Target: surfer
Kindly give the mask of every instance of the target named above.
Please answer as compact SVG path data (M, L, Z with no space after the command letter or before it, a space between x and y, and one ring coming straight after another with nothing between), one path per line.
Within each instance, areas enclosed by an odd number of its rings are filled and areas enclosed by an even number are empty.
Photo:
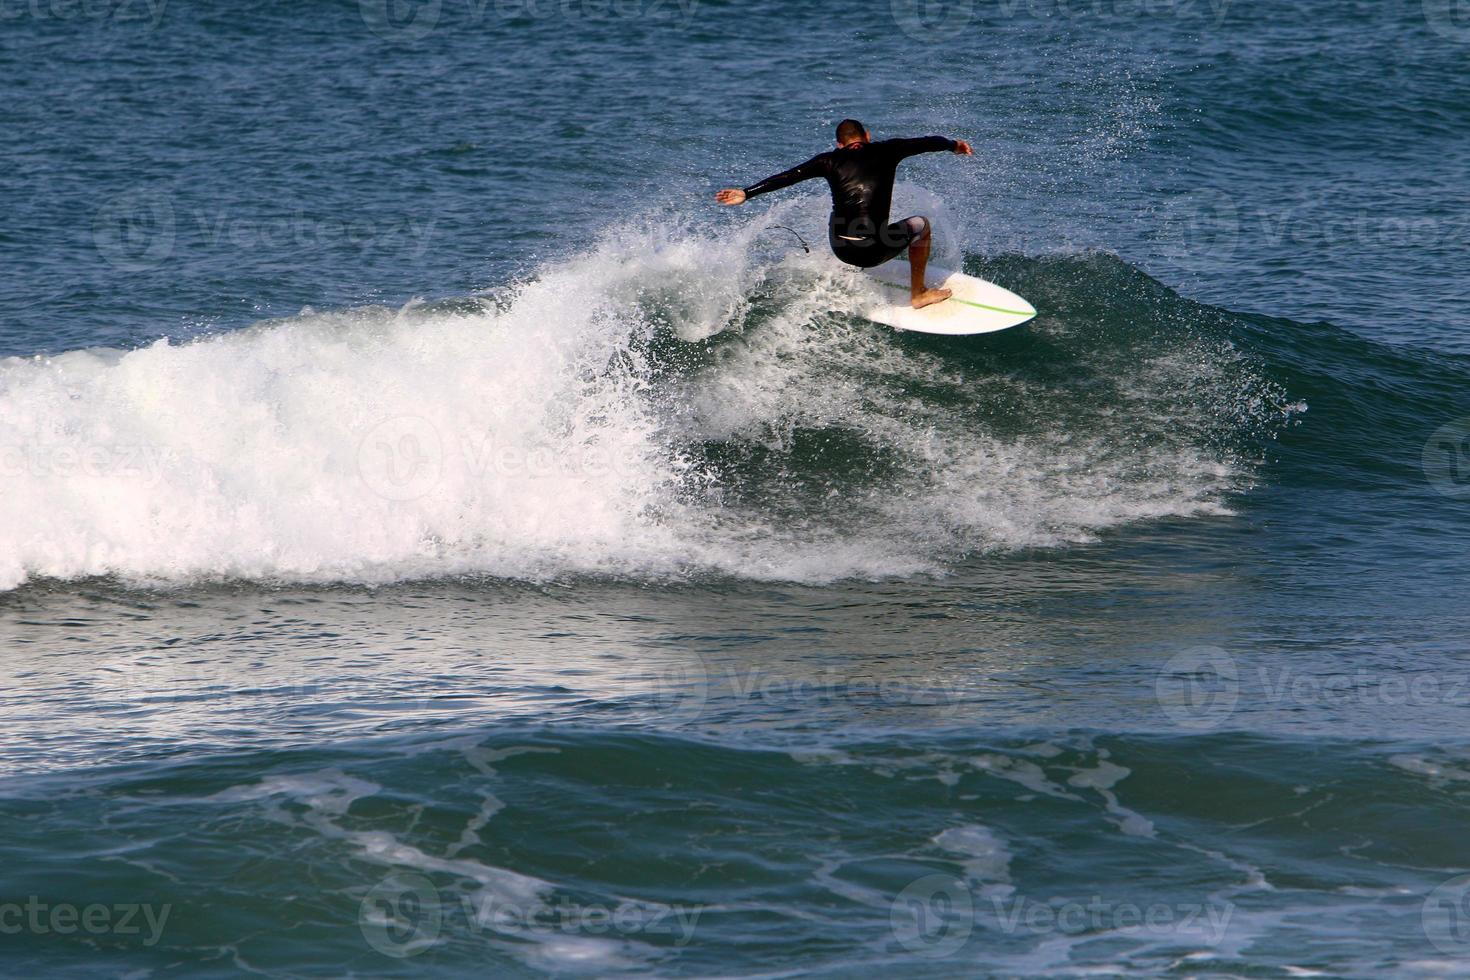
M897 165L907 157L921 153L947 151L969 156L974 152L967 142L936 136L875 142L861 122L848 118L837 126L837 149L819 155L802 164L743 189L733 188L718 191L715 200L726 206L740 205L752 197L820 176L828 181L834 203L829 225L829 242L838 260L862 268L871 268L887 262L908 248L911 271L911 305L919 309L949 298L951 290L927 288L924 280L931 244L930 221L920 215L889 224L888 220Z

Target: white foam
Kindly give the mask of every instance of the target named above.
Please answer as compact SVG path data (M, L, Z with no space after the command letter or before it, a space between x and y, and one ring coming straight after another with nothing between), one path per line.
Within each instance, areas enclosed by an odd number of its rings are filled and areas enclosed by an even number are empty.
M1102 797L1108 812L1117 818L1119 829L1129 836L1152 837L1155 833L1153 823L1142 815L1121 805L1113 789L1117 784L1131 774L1131 770L1101 758L1095 768L1078 770L1067 782L1072 786L1092 789Z
M1442 782L1465 781L1470 780L1470 769L1429 760L1422 756L1406 754L1398 754L1389 758L1389 763L1397 768L1413 773L1429 777L1431 781Z
M459 906L473 916L470 931L534 967L556 972L601 973L611 970L630 970L658 957L655 948L632 939L567 934L552 927L497 922L496 911L546 910L557 885L544 879L459 856L466 847L482 842L482 832L502 805L491 791L479 790L485 805L468 818L459 839L442 856L430 853L387 830L355 830L346 823L352 803L382 791L378 785L332 768L314 773L267 777L258 782L228 788L209 797L206 802L222 803L263 802L269 819L308 826L324 837L349 845L358 859L401 872L439 875L456 882L455 890L444 889L435 896L441 905L459 897ZM498 775L490 763L525 753L557 751L542 747L528 746L494 750L474 745L458 746L470 766L487 778ZM668 912L670 907L613 900L618 915L626 909ZM436 932L403 948L427 948L446 940ZM367 903L362 914L370 918L376 906ZM293 803L305 809L287 811L286 803Z
M962 865L968 878L983 883L1008 883L1010 879L1010 866L1013 856L1002 839L995 831L978 824L971 824L958 827L948 828L933 838L933 843L940 848L963 858ZM1008 888L998 894L1010 893Z
M1015 782L1034 792L1058 798L1074 800L1080 799L1049 779L1042 768L1034 763L997 753L987 753L972 757L969 762L978 770L1000 778Z
M1208 453L1180 442L1120 455L1105 435L1057 432L1001 437L974 423L971 407L913 396L913 386L973 385L953 364L898 344L892 332L850 315L861 306L859 279L826 256L773 252L769 226L789 219L789 207L718 238L668 230L624 229L476 309L371 309L300 316L194 342L0 361L0 589L38 577L119 576L153 583L228 578L374 582L463 574L539 579L566 575L673 576L707 573L806 581L943 572L956 557L981 549L1064 545L1126 520L1215 512L1233 473ZM896 469L876 486L836 484L826 497L806 491L800 521L757 503L728 505L732 487L698 461L698 446L723 441L787 449L794 430L814 427L848 431ZM690 342L729 332L701 367L675 370L651 360L648 343L662 330Z

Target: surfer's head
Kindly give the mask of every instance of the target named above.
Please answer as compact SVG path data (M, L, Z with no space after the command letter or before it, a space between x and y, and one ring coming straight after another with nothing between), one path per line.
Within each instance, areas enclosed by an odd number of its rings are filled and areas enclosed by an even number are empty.
M863 145L870 142L871 138L866 128L860 121L848 118L843 120L838 126L836 133L838 147L846 147L850 145Z

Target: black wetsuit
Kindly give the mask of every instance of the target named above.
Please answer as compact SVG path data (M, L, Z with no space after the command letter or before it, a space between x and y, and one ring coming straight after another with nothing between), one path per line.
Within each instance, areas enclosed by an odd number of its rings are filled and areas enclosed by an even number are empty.
M909 139L893 139L830 151L745 189L747 198L779 189L819 176L828 180L834 202L828 233L834 254L845 263L865 268L878 265L900 254L927 226L921 217L888 224L895 173L899 163L907 157L926 152L954 151L957 143L939 135Z

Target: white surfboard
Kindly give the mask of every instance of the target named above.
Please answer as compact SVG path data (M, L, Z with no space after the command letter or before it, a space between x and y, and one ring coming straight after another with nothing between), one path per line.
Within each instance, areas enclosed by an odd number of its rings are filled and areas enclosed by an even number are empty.
M869 319L903 330L954 336L981 334L999 331L1025 323L1037 315L1035 308L1025 299L1002 287L966 274L929 265L926 277L929 286L951 289L953 296L941 302L916 311L910 304L910 268L907 258L894 260L864 272L875 281L880 295L865 314Z

